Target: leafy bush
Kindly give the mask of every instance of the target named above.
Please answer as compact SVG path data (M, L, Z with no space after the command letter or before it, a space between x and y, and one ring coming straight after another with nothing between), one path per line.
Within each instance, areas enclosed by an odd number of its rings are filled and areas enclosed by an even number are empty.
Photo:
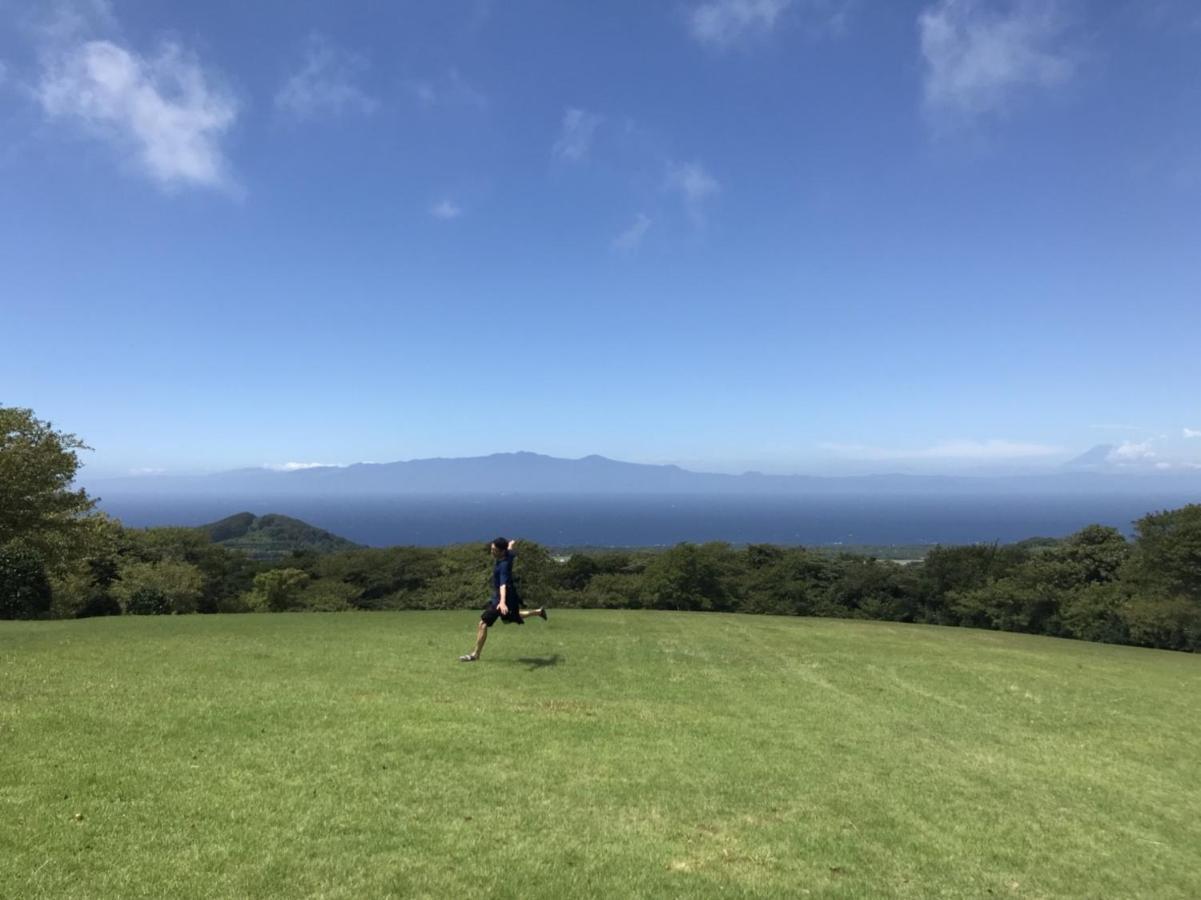
M1194 651L1201 650L1201 605L1188 597L1137 597L1127 602L1122 608L1121 614L1132 643L1165 649Z
M246 598L247 605L254 610L274 612L284 611L298 606L302 590L311 577L301 569L283 568L262 572L255 576L252 590Z
M332 579L319 579L305 584L296 599L296 607L310 611L342 611L355 609L360 590L343 582Z
M148 585L141 585L134 588L125 596L124 607L124 613L131 615L166 615L172 612L170 600L162 590L156 587Z
M683 543L657 554L648 565L643 578L643 587L649 606L660 609L721 611L733 609L735 605L730 575L735 567L735 555L728 544L714 542L701 545Z
M15 543L0 546L0 619L33 619L43 617L49 613L51 606L51 589L41 554L32 548Z
M1147 515L1136 522L1137 539L1130 558L1126 576L1131 583L1148 593L1161 597L1185 597L1201 603L1201 505L1193 504L1174 510Z
M165 604L167 613L194 613L202 596L203 578L199 569L190 563L165 560L157 562L145 562L133 560L123 562L119 570L121 577L112 585L112 594L127 612L131 612L131 606L138 607L149 605L157 610L158 603Z
M1128 599L1127 590L1117 582L1085 584L1067 593L1060 605L1060 618L1066 635L1085 640L1112 643L1128 643L1131 637L1123 609Z

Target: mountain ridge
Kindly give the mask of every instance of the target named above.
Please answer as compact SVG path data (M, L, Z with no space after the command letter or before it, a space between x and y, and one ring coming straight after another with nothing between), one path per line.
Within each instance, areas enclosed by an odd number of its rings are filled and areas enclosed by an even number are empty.
M1201 471L1099 471L1087 465L1039 474L1013 475L945 475L885 474L835 476L766 474L758 472L735 474L695 472L673 464L631 463L593 454L576 459L520 451L469 457L438 457L380 463L357 463L345 466L322 466L283 471L264 468L246 468L200 476L143 476L84 481L89 490L121 492L240 493L316 495L331 494L486 494L509 493L556 494L779 494L954 493L1184 491L1201 493Z

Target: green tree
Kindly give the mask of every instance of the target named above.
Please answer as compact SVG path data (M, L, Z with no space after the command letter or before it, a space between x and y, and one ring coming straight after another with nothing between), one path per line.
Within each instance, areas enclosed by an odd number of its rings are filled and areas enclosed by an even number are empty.
M112 595L112 587L119 578L121 560L128 550L130 532L123 528L119 521L102 513L86 516L83 522L82 539L80 543L83 553L50 575L53 597L51 615L56 618L120 615L122 611L119 601Z
M120 578L112 585L112 595L117 598L125 612L143 614L147 612L162 613L194 613L202 594L203 577L199 569L190 563L167 560L156 562L145 562L138 560L124 560L120 568Z
M1201 603L1201 504L1191 504L1175 510L1149 514L1135 523L1137 537L1125 576L1142 594L1153 594L1163 597L1182 597Z
M297 605L304 587L308 583L310 576L301 569L284 568L262 572L255 576L253 586L247 601L252 609L274 612L284 611Z
M299 592L296 599L297 608L313 611L341 611L353 609L355 600L359 598L359 591L352 586L334 579L320 579L313 581L309 581Z
M821 606L830 586L837 578L836 564L831 560L804 548L783 549L764 545L752 545L747 548L745 583L740 609L745 612L791 615L812 615Z
M1073 580L1076 584L1103 584L1117 580L1128 557L1130 546L1125 537L1115 528L1099 525L1089 525L1065 540L1062 545L1052 551L1052 555L1061 558L1071 571Z
M34 549L11 542L0 547L0 619L31 619L44 617L50 611L51 597L50 586L41 557Z
M1084 640L1121 644L1130 642L1130 635L1124 612L1129 599L1123 585L1118 581L1086 583L1067 593L1062 599L1060 605L1060 615L1065 635Z
M245 554L211 543L209 536L199 529L179 527L158 527L141 530L127 529L125 555L147 562L182 562L195 566L202 575L201 595L196 604L195 611L203 613L243 610L238 599L251 590L254 576L267 568L268 564L249 559Z
M1132 643L1165 649L1201 651L1201 607L1195 601L1182 597L1143 597L1135 596L1123 605L1121 613L1122 622L1128 631Z
M656 555L647 566L643 581L648 605L654 608L684 610L728 610L732 608L731 583L733 579L727 577L737 565L734 553L726 543L713 542L702 545L681 543Z
M838 576L830 584L823 602L815 610L819 615L840 616L897 621L914 621L919 591L917 575L896 563L865 557L846 554L840 556L833 567Z
M87 529L84 521L96 503L84 490L71 488L79 466L78 450L89 449L78 437L54 429L51 423L37 419L31 409L0 406L0 547L18 541L41 558L48 571L55 572L85 552Z

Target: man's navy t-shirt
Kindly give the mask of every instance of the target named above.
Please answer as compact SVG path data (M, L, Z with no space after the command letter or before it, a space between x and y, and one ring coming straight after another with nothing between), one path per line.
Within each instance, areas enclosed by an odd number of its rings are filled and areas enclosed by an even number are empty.
M493 590L492 601L499 602L500 585L507 585L507 602L511 605L515 605L518 601L518 596L512 573L513 555L507 552L505 556L495 562L492 578L492 586Z

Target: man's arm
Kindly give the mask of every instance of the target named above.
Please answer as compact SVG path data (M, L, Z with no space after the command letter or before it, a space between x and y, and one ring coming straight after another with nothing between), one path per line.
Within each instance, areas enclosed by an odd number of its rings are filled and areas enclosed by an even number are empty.
M498 609L502 616L508 614L507 599L507 585L502 583L499 588L499 600Z

